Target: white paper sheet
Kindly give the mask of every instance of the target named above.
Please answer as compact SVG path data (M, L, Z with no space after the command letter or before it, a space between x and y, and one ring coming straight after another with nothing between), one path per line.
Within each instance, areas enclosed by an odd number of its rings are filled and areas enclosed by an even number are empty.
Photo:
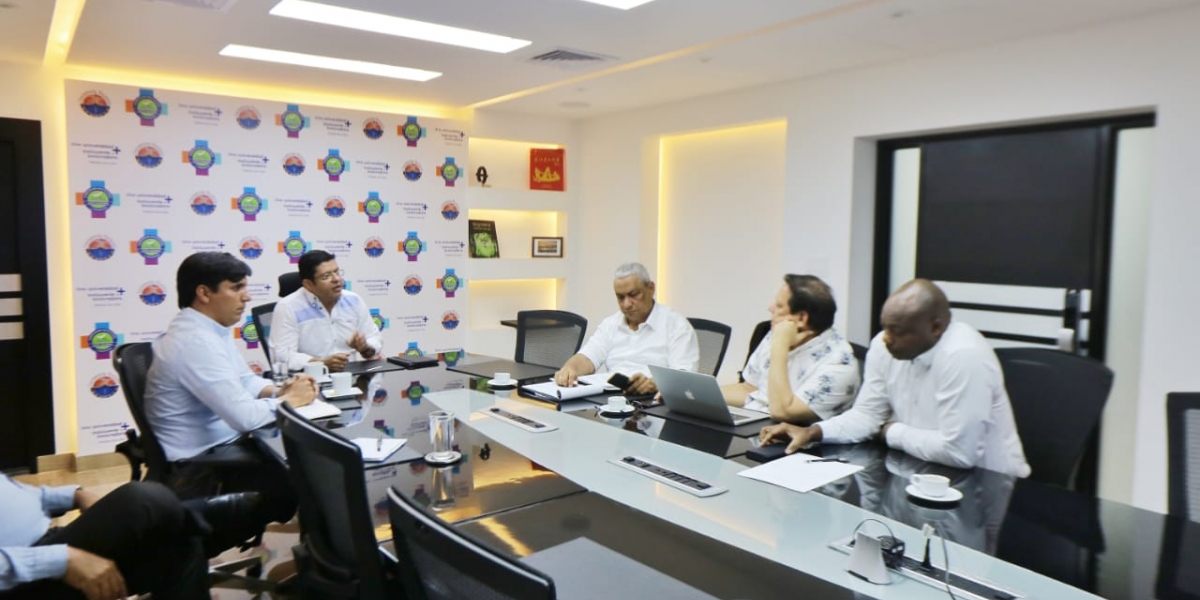
M312 420L339 416L343 412L339 408L319 398L314 398L313 402L307 405L297 408L296 412L307 419Z
M355 438L351 441L360 448L364 462L377 462L382 461L401 448L406 442L406 438Z
M606 393L606 385L592 385L581 383L572 387L562 387L557 385L552 381L522 386L522 389L539 397L555 401L574 399Z
M847 463L833 462L808 462L820 460L820 457L798 452L792 455L741 471L738 475L801 492L806 492L852 474L862 469L862 466Z

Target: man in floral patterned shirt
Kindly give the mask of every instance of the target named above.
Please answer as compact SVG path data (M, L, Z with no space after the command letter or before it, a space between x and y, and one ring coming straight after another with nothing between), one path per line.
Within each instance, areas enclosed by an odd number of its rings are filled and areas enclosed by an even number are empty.
M787 274L770 308L772 328L752 354L743 372L744 382L722 387L727 404L768 413L774 420L792 423L808 424L840 414L852 405L861 380L859 369L850 344L832 327L837 306L830 287L815 276Z

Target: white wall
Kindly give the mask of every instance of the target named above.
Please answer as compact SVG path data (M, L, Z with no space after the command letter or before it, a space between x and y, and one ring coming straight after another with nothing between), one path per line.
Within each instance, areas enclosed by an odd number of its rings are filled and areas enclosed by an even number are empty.
M666 138L662 142L658 299L686 316L710 319L732 326L733 330L720 376L721 383L735 383L755 324L770 317L767 310L782 282L782 258L777 251L786 235L781 221L763 218L782 213L786 124L777 122Z
M1200 65L1200 10L1188 9L1127 22L703 98L585 121L581 213L590 225L581 237L586 256L581 260L585 310L601 313L612 308L605 294L590 293L589 285L607 286L607 278L599 276L617 261L652 257L639 218L647 199L643 171L658 158L644 151L660 135L780 118L788 121L784 226L807 234L786 237L781 249L784 270L819 274L840 291L838 325L855 337L869 320L870 220L874 185L873 152L864 139L1072 118L1088 115L1156 110L1158 115L1146 283L1141 381L1132 446L1117 449L1133 456L1134 504L1163 511L1166 497L1164 397L1168 391L1200 388L1200 372L1194 368L1193 340L1200 339L1200 322L1192 318L1192 306L1200 293L1200 273L1192 266L1200 241L1193 232L1200 219L1200 202L1194 201L1195 165L1200 163L1200 87L1194 75Z

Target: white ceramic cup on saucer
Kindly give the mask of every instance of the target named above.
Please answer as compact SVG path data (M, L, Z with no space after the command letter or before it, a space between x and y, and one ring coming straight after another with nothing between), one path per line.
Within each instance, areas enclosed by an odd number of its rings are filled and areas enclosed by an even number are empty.
M510 373L506 372L496 372L493 379L492 383L493 385L504 386L512 385L515 383L511 378Z
M604 411L612 413L621 413L626 411L629 407L627 399L623 396L609 396Z
M940 475L930 474L913 474L910 479L911 484L923 495L932 498L941 498L947 494L949 487L949 478Z
M336 395L346 395L353 392L352 384L353 382L353 376L349 373L335 373L330 376L333 384L333 390Z
M329 375L328 367L324 364L319 362L310 362L305 365L303 370L304 374L318 381Z

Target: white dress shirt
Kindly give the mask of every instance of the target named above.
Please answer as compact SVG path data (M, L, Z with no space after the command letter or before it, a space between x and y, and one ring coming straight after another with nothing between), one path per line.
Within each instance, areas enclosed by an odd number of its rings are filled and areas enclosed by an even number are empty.
M4 516L0 521L0 590L9 589L23 583L52 578L60 578L66 573L68 560L68 549L66 544L32 546L45 535L51 524L50 516L61 514L74 507L74 495L79 486L35 487L21 484L0 473L0 511Z
M859 368L851 346L831 327L816 337L789 351L787 362L788 377L794 395L804 401L820 419L828 419L847 410L854 401L860 382ZM768 389L772 333L768 332L752 354L742 373L745 382L758 388L746 396L744 408L769 413Z
M173 319L165 333L153 342L154 360L148 374L145 398L146 414L168 460L175 461L193 457L208 449L234 440L241 434L274 422L278 400L257 398L271 382L254 374L235 345L232 331L192 308L185 308Z
M579 353L587 357L599 373L616 372L630 376L638 372L650 377L648 365L664 366L675 369L694 371L699 367L699 347L697 337L687 318L656 301L647 319L635 332L628 326L622 313L618 312L604 319L590 339L584 344Z
M1025 459L997 358L983 337L968 325L953 321L934 347L910 361L897 360L886 350L880 334L873 339L866 362L864 384L852 409L837 417L819 423L824 441L832 443L853 443L873 437L887 421L894 421L887 433L886 444L923 460L961 468L980 467L1021 477L1029 476L1030 468Z
M315 358L321 359L335 353L348 353L351 361L363 359L347 342L357 332L362 334L368 344L378 353L382 351L383 345L380 332L370 314L366 303L356 294L344 289L330 313L317 297L306 289L300 288L277 303L272 317L268 341L273 361L285 360L291 370L299 370Z

